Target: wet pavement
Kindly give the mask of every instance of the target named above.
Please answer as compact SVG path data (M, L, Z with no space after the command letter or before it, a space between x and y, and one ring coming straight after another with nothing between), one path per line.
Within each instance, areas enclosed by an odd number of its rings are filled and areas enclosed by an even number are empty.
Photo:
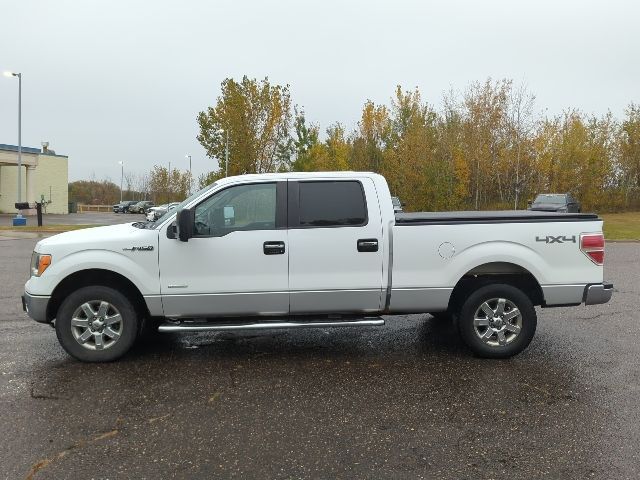
M259 333L163 334L141 344L121 361L110 364L82 364L66 356L50 327L34 323L22 314L19 299L35 239L1 241L0 246L0 463L0 478L432 478L455 479L498 478L564 478L635 479L640 475L640 244L610 244L607 249L606 277L615 283L617 291L608 305L540 310L538 332L529 348L522 355L506 361L475 359L461 344L450 325L425 315L387 317L387 326L355 329L281 331Z

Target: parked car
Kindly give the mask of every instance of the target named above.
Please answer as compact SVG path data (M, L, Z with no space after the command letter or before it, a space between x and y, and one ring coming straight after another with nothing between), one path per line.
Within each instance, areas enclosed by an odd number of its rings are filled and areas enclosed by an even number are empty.
M116 213L128 213L131 206L137 203L139 201L132 200L134 201L123 201L117 204L113 205L113 212Z
M393 196L392 195L391 200L393 207L395 213L398 213L403 212L403 205L399 198L397 196Z
M190 196L158 223L139 222L73 231L42 239L36 244L22 302L24 310L36 321L54 324L59 342L69 354L82 361L111 361L125 354L134 343L144 321L162 332L185 332L287 328L370 327L386 323L382 315L441 312L453 318L462 340L480 357L507 358L524 350L533 338L537 321L535 306L545 307L608 303L614 286L603 281L604 241L601 219L595 214L558 214L526 211L480 212L394 213L387 182L379 174L354 172L252 174L225 178Z
M529 202L528 210L537 211L557 212L576 213L581 213L581 205L569 192L564 194L539 194L533 202Z
M162 205L149 208L146 214L147 221L154 221L158 219L168 211L172 210L178 206L180 202L174 202Z
M140 201L130 207L129 208L129 212L132 213L146 213L148 209L154 206L154 204L152 201L144 200L145 201Z

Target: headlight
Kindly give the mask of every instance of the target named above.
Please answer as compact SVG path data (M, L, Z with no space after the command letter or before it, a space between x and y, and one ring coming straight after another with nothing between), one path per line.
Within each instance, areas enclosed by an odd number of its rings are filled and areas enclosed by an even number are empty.
M33 251L31 262L31 268L30 270L31 276L35 276L37 277L41 276L44 271L50 266L51 262L51 255L47 254L41 254Z

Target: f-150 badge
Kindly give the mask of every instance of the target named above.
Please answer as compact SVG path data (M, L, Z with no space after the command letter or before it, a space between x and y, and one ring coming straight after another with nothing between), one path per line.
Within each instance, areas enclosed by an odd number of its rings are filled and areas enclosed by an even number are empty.
M576 236L566 237L568 236L550 236L542 237L536 236L536 242L543 242L548 244L559 243L564 243L569 242L576 243Z
M123 251L153 251L154 249L155 248L151 245L147 245L149 246L135 246L128 248L123 248Z

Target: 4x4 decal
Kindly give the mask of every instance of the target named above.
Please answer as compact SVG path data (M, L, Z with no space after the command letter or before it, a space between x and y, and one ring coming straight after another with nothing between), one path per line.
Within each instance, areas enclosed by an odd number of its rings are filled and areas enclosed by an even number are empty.
M568 236L550 236L542 237L536 236L536 242L543 242L549 244L570 242L577 243L576 236L566 237Z

